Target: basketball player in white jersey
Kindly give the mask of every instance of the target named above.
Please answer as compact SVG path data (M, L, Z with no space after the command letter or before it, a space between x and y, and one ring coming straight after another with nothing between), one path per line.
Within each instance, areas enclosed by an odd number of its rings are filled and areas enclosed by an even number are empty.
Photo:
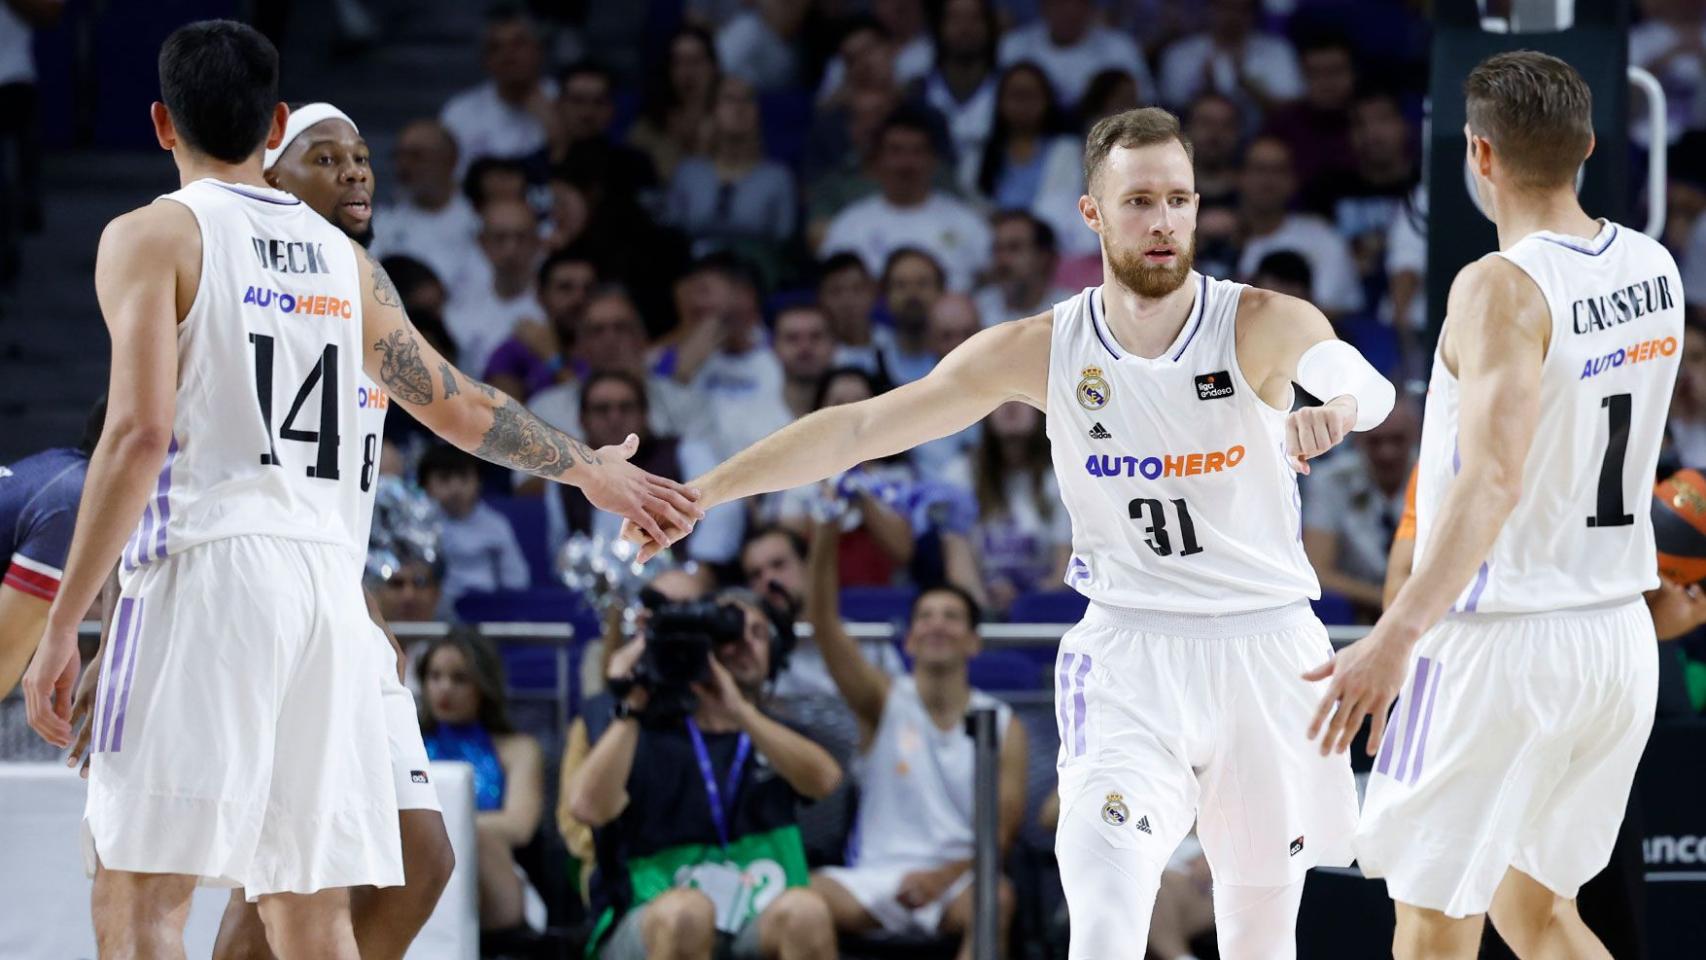
M1063 638L1056 669L1061 812L1056 847L1072 920L1072 960L1131 958L1142 951L1161 872L1194 821L1213 870L1220 950L1230 960L1270 960L1295 956L1294 920L1308 866L1348 863L1357 802L1348 762L1311 751L1298 737L1322 688L1298 677L1331 651L1325 631L1307 605L1319 588L1302 550L1295 472L1354 430L1377 425L1392 407L1395 391L1354 349L1336 340L1323 314L1303 301L1192 272L1197 201L1190 150L1172 114L1150 107L1105 118L1090 131L1085 153L1086 194L1078 203L1084 222L1101 237L1105 281L1036 316L986 328L952 352L927 377L867 401L821 410L756 443L697 481L708 504L806 484L970 426L1003 401L1020 400L1044 410L1059 486L1074 529L1067 583L1092 600L1085 618ZM1292 412L1294 381L1327 404Z
M151 108L158 140L178 165L182 189L108 224L98 252L95 283L113 341L112 414L94 456L64 581L24 684L30 722L50 743L68 744L78 621L113 564L120 564L122 589L112 645L98 690L84 839L95 877L95 926L102 953L182 956L182 928L194 884L242 885L258 903L271 948L281 957L357 958L345 887L402 883L397 817L376 674L392 656L370 636L352 535L376 461L357 441L358 375L363 369L439 435L505 466L581 486L589 498L664 537L689 529L699 513L690 491L640 472L623 461L634 444L595 451L541 423L511 399L456 372L411 328L388 277L359 247L295 198L264 185L262 147L280 143L288 111L276 98L277 56L269 42L247 26L210 20L176 30L160 51L162 101Z
M1586 215L1577 201L1573 178L1593 147L1590 91L1575 70L1555 57L1524 50L1490 57L1466 79L1468 160L1479 199L1497 226L1500 250L1465 267L1453 282L1430 383L1416 492L1417 524L1414 571L1371 633L1310 675L1333 680L1308 733L1341 752L1367 716L1374 717L1369 749L1379 748L1355 848L1365 874L1384 878L1398 909L1394 951L1399 958L1474 957L1486 913L1521 957L1610 957L1575 912L1574 894L1607 863L1654 714L1657 678L1654 626L1641 594L1660 585L1648 504L1680 354L1684 302L1677 267L1664 246L1634 230Z

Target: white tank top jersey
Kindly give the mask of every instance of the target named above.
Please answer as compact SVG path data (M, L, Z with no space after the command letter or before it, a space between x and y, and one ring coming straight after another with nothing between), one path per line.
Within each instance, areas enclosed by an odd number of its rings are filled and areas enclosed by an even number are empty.
M869 750L855 758L851 768L859 784L858 817L847 850L847 865L915 865L927 868L974 855L974 745L959 723L947 731L937 727L921 699L912 676L895 677ZM998 737L1005 738L1012 715L1010 706L983 691L973 690L967 709L995 708Z
M1154 360L1129 354L1108 331L1100 287L1092 287L1054 307L1046 423L1061 494L1071 518L1073 554L1065 582L1093 601L1117 607L1184 613L1221 614L1263 609L1319 596L1318 582L1302 548L1300 503L1296 476L1285 459L1286 411L1267 405L1245 379L1235 356L1236 313L1244 285L1191 274L1197 299L1176 341Z
M1483 564L1452 608L1469 614L1545 612L1628 599L1659 585L1649 503L1669 405L1680 364L1684 319L1683 293L1677 266L1663 245L1634 230L1606 221L1592 240L1543 231L1529 235L1499 254L1531 276L1551 312L1551 339L1541 370L1539 423L1524 466L1522 494ZM1426 405L1417 488L1417 563L1426 555L1448 487L1461 465L1458 444L1460 385L1436 353ZM1458 342L1458 351L1476 349L1473 343Z
M173 433L158 481L120 563L126 573L203 542L235 536L260 535L334 544L356 551L364 546L378 459L378 435L368 443L361 409L376 402L381 411L387 402L362 375L361 292L355 251L345 235L291 195L277 190L203 179L165 196L193 212L201 234L202 266L199 286L188 314L178 326L179 370Z

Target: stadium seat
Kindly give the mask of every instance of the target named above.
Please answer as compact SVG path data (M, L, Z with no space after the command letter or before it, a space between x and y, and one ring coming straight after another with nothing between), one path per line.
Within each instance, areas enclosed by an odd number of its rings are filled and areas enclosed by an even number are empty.
M481 499L506 518L514 532L528 567L532 586L538 588L558 583L555 567L546 538L547 523L544 497L522 497L488 492Z
M807 137L812 125L813 93L801 90L778 90L761 92L758 99L762 134L766 154L772 159L795 168L803 153Z
M849 622L903 623L909 618L911 606L917 592L910 588L878 587L848 587L841 590L840 599L842 619Z
M1052 590L1023 593L1016 597L1009 612L1009 621L1016 623L1075 623L1083 617L1088 601L1083 595L1071 590Z
M969 676L971 685L978 689L992 692L1015 691L1033 691L1049 682L1042 672L1046 669L1034 658L1018 651L1002 649L986 649L969 662Z
M463 621L471 623L494 622L525 622L570 623L576 627L577 635L582 635L582 622L591 622L593 631L589 636L596 636L596 619L587 608L580 594L559 586L547 586L515 591L469 592L456 601L456 612Z
M1354 609L1348 598L1333 592L1323 591L1321 598L1310 603L1316 615L1325 625L1343 625L1356 623Z

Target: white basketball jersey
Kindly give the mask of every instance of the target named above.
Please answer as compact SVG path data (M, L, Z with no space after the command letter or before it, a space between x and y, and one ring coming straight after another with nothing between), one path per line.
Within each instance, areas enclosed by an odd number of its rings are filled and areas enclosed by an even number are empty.
M1300 502L1295 475L1285 459L1285 411L1267 405L1245 379L1236 360L1236 314L1243 285L1192 274L1188 282L1197 289L1196 302L1175 343L1154 360L1127 354L1108 330L1099 286L1054 306L1049 378L1047 430L1060 489L1072 521L1073 553L1065 582L1091 599L1112 606L1184 613L1224 613L1257 610L1319 596L1318 582L1302 548Z
M1630 598L1659 584L1649 503L1669 405L1680 362L1684 317L1683 291L1675 261L1662 245L1638 232L1607 221L1592 241L1543 231L1530 235L1499 254L1526 272L1541 290L1551 314L1551 339L1541 370L1539 423L1524 467L1522 495L1487 557L1452 609L1469 613L1521 613L1557 610ZM1428 393L1416 494L1418 563L1426 554L1448 488L1461 465L1458 446L1460 385L1436 354ZM1460 353L1477 345L1459 340Z
M362 376L361 295L355 253L347 236L292 196L280 191L203 179L165 196L187 207L196 217L202 241L202 272L192 307L177 329L179 368L173 432L161 474L121 561L126 572L203 542L234 536L262 535L364 548L378 457L378 436L367 444L359 412L365 402L386 402Z

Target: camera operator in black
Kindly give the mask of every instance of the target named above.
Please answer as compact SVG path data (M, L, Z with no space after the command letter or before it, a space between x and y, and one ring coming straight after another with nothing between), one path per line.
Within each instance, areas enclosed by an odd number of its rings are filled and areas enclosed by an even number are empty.
M594 828L599 864L592 880L592 907L600 916L587 956L603 960L722 957L803 960L835 956L835 935L827 906L811 891L796 818L800 798L820 799L835 789L842 772L826 750L763 713L761 706L784 651L779 634L755 595L741 589L719 593L717 603L744 616L724 626L712 615L696 630L682 629L696 617L668 607L654 612L645 638L616 651L607 672L614 692L631 683L605 724L569 789L571 814ZM710 650L687 704L690 712L665 709L680 698L669 674L678 673L683 652L698 643Z

